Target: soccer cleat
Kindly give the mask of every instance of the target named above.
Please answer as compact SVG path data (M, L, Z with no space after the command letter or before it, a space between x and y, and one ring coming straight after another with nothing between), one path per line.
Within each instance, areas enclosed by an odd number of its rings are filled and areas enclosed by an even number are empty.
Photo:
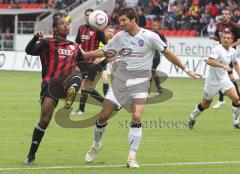
M240 124L233 124L234 128L236 129L240 129Z
M100 150L101 148L101 144L98 146L97 146L93 144L90 148L85 157L85 161L89 163L93 162L95 159L97 154Z
M79 109L75 111L71 114L78 115L83 115L85 113Z
M195 124L196 120L193 120L190 116L188 124L189 129L193 129Z
M65 101L65 109L69 109L72 105L75 99L76 95L76 91L74 87L73 86L69 88L67 92L67 97Z
M129 157L127 163L127 167L130 168L139 168L139 166L137 162L135 157Z
M213 104L213 109L218 109L222 106L221 105L225 104L225 101L218 101L214 106Z
M24 164L31 166L35 160L35 157L27 157L27 158L24 162Z

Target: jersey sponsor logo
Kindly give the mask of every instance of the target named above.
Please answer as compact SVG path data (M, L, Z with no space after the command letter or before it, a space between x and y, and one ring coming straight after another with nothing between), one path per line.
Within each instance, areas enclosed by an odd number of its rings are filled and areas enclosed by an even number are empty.
M73 45L72 45L70 45L71 50L73 50L74 52L75 48Z
M68 56L73 55L73 54L72 50L62 49L58 49L58 51L59 55L63 55Z
M94 32L95 31L90 31L89 34L91 36L93 36Z
M141 39L137 42L139 42L139 46L142 47L144 46L144 40Z
M82 35L81 38L83 40L90 40L90 36L88 35Z

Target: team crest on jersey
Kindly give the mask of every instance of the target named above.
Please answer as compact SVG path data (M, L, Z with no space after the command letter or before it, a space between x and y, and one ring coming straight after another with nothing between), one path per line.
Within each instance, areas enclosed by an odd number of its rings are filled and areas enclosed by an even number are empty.
M94 32L95 31L90 31L89 34L91 36L93 36Z
M72 45L70 45L71 50L73 50L74 52L75 48L73 45Z
M140 47L143 47L144 45L144 40L140 39L138 42Z

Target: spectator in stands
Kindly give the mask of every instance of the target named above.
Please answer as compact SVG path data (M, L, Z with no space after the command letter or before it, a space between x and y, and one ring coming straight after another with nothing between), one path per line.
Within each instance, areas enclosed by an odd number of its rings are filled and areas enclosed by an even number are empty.
M237 23L240 24L240 10L236 10L235 9L234 14L232 18L232 22L233 21Z
M138 5L136 8L136 13L138 17L138 23L140 27L145 27L146 25L146 18L141 9Z
M209 36L211 35L215 35L214 34L216 30L216 24L214 18L211 18L210 21L209 25L208 23L207 31Z
M111 15L111 24L114 26L118 26L119 22L118 18L118 14L121 8L121 7L120 3L116 2L115 5L115 6Z
M10 31L10 28L6 28L6 29L3 36L3 40L4 44L3 43L4 50L13 50L13 36Z
M212 4L212 2L209 2L208 6L209 5L208 9L209 7L209 12L210 16L214 18L218 15L219 11L219 10L215 4Z

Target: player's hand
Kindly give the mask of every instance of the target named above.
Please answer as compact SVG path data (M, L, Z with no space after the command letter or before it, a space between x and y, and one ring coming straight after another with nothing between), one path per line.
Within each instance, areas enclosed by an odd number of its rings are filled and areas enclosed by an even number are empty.
M189 70L187 73L189 76L195 79L197 78L201 78L201 74L197 73L193 71Z
M229 72L233 71L232 70L228 65L223 65L223 68Z
M34 35L40 38L43 38L44 35L43 32L38 32Z

